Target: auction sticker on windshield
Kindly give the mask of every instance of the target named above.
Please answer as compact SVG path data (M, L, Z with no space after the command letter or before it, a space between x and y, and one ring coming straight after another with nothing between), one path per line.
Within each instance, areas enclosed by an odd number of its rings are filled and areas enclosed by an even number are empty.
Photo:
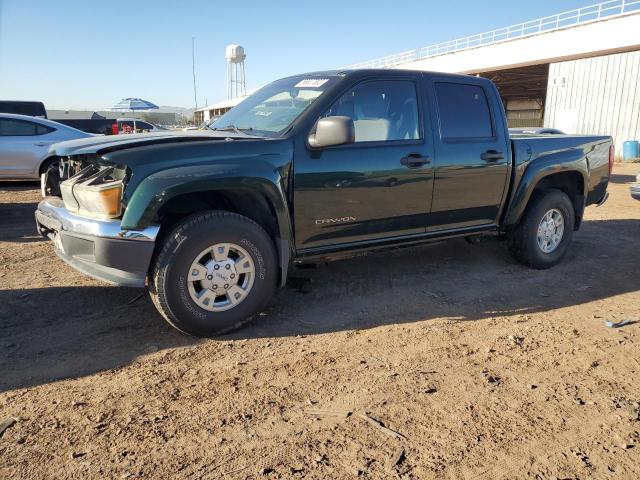
M316 88L320 87L326 83L330 79L304 79L297 83L294 87L295 88Z

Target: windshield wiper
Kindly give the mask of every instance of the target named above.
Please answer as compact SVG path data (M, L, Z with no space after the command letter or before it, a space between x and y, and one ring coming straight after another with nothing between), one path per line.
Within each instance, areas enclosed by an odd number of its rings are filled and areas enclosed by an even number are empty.
M215 127L211 127L210 126L211 130L218 131L233 131L240 134L245 134L245 131L253 131L253 128L249 127L250 128L240 128L233 125L228 125L225 127L219 128Z

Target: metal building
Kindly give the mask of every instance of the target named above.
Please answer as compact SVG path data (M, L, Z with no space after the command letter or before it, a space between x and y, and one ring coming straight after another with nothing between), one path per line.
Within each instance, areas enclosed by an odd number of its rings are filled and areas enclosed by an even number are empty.
M615 137L618 154L621 152L621 143L625 140L640 140L640 51L623 53L550 64L544 124L569 132L583 134L601 132L612 133Z
M623 141L640 139L640 0L612 0L494 30L428 46L348 66L343 68L398 68L471 74L490 78L497 86L502 97L510 127L550 127L577 134L608 134L614 137L617 155L621 155Z
M247 97L245 96L232 98L233 99L221 101L214 104L203 107L194 111L194 122L198 125L204 122L208 122L222 115L238 104Z

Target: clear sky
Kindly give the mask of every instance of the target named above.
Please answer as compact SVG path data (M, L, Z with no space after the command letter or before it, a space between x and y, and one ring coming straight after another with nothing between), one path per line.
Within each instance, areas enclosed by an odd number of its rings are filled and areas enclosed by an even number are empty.
M285 75L341 66L497 28L596 3L588 0L485 1L473 0L428 1L424 0L366 1L332 0L311 1L245 0L240 1L194 0L0 0L0 99L42 100L49 109L102 109L125 97L140 97L160 105L194 107L191 65L191 36L196 37L196 73L199 106L225 99L225 46L234 42L245 47L247 88L257 87Z

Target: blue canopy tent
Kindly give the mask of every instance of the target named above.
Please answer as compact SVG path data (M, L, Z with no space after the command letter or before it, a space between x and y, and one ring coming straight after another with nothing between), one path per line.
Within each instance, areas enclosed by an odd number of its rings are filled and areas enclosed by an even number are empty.
M160 108L151 102L138 98L125 98L113 105L109 110L112 111L128 111L132 112L137 111L143 111L156 110ZM133 120L134 124L133 127L133 131L136 132L136 120L134 116Z
M113 105L110 109L112 111L135 111L150 110L159 109L158 106L148 101L138 98L125 98Z

